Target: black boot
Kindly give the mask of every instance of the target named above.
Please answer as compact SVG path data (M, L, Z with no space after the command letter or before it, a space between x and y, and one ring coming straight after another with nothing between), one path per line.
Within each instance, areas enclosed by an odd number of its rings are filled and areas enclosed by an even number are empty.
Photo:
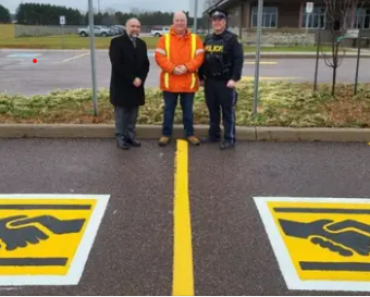
M220 145L220 149L223 150L231 149L235 147L235 144L231 142L227 141L223 141Z
M208 137L204 137L206 138L202 138L201 141L203 143L218 143L222 140L220 138Z
M125 139L117 139L117 147L121 149L127 150L130 149L130 146Z
M128 141L128 145L129 144L135 147L140 147L141 145L141 143L135 139L128 139L127 143Z

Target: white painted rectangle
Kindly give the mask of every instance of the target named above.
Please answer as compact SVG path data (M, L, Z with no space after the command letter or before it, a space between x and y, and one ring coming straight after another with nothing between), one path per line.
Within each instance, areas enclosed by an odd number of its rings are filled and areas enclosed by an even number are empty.
M35 275L26 275L4 274L0 275L0 286L26 286L30 285L34 286L38 285L45 286L49 285L58 286L67 285L69 286L78 284L81 278L92 247L95 241L96 236L110 199L110 195L103 195L99 194L95 195L91 194L87 195L81 194L25 194L19 193L21 194L0 194L0 200L9 200L13 201L22 200L29 200L31 204L33 200L45 200L46 205L49 201L58 200L95 200L96 202L86 227L81 240L78 245L76 252L66 275L45 274Z
M302 280L299 276L292 260L288 249L279 230L271 212L268 206L268 202L289 202L306 203L310 202L319 204L322 203L331 204L329 203L338 204L336 203L346 204L350 207L357 204L370 204L370 198L350 198L318 197L253 197L255 203L261 218L264 227L275 255L277 261L282 275L289 290L326 291L370 292L370 282L366 281L343 281L334 279L330 280Z

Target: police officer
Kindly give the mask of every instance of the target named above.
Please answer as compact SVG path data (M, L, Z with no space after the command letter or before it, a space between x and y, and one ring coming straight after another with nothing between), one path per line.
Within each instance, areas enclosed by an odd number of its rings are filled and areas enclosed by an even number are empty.
M199 70L199 79L204 85L206 101L210 117L210 125L208 138L204 142L221 142L221 131L220 127L221 117L221 110L224 130L224 139L220 145L220 149L225 149L234 148L236 139L235 134L235 106L238 95L235 89L236 82L240 80L244 61L244 57L243 48L238 36L227 30L226 25L227 14L224 10L218 9L213 9L210 13L214 33L207 36L204 41L205 53L205 58L202 66Z

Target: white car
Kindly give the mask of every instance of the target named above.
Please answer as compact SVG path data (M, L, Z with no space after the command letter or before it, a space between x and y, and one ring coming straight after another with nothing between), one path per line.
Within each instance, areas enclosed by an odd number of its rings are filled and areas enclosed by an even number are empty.
M98 26L94 26L94 35L103 37L112 36L112 32L110 28L104 26L100 26L96 25ZM83 37L85 37L89 36L90 32L90 30L89 26L85 28L80 28L77 30L79 35Z
M160 30L151 30L151 35L156 37L160 37L165 34L169 32L170 31L170 27L164 27Z

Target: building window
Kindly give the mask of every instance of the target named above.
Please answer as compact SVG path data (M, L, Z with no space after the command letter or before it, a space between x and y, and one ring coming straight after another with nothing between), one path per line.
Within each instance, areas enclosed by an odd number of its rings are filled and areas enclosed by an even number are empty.
M277 7L263 7L262 20L262 27L267 28L277 28L277 21L278 11ZM252 23L252 27L257 27L258 23L258 7L253 7L252 10L252 17L251 19Z
M354 18L352 18L352 9L348 8L346 14L346 28L344 29L370 29L370 9L368 8L357 8L355 13ZM352 21L352 19L353 20L353 24Z
M370 9L362 8L358 8L356 12L354 26L354 28L359 29L370 29Z
M301 27L306 27L306 23L308 28L320 28L318 27L324 28L326 23L326 12L325 14L326 8L324 7L314 7L313 12L309 14L308 15L308 21L307 18L306 8L303 5L303 11L302 18Z

